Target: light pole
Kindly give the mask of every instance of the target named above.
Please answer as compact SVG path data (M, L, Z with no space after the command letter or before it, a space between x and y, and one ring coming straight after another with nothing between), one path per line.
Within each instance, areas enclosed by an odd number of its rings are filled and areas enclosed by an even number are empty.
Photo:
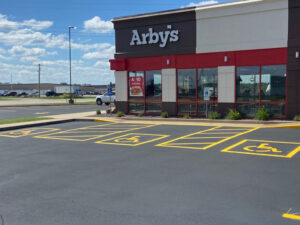
M71 70L71 30L72 28L75 29L77 28L73 26L68 26L69 36L69 59L70 75L70 83L69 98L69 104L73 104L74 102L74 101L71 96L72 81Z

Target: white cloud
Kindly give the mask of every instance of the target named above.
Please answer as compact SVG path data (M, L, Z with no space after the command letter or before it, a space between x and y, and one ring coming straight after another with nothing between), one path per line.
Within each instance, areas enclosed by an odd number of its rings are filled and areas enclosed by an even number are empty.
M20 56L24 57L28 56L29 57L33 57L44 56L46 54L46 50L45 49L37 48L25 48L22 46L14 46L9 50L8 51L9 53L14 56Z
M0 42L6 45L16 45L22 43L23 46L30 45L39 45L44 44L50 39L51 41L51 33L44 34L39 32L35 32L29 29L20 29L22 30L17 30L11 31L7 33L3 32L0 32Z
M0 29L2 30L6 30L17 29L19 26L20 25L16 22L10 21L6 18L8 17L2 14L0 14Z
M21 57L20 60L22 62L29 62L36 63L40 61L38 57L34 56L27 56L25 57Z
M0 53L2 54L6 53L6 50L2 48L0 48Z
M9 57L4 56L0 54L0 59L3 60L9 60Z
M91 52L84 54L83 57L85 59L109 59L113 58L114 53L115 51L115 47L113 46L110 47L102 50L101 51Z
M15 30L20 28L21 27L28 27L35 30L40 30L48 28L52 26L54 22L50 21L38 21L34 19L26 20L22 21L24 22L19 22L11 21L8 19L6 15L0 14L0 29L3 30Z
M54 24L53 23L52 21L38 21L34 19L30 19L32 20L26 20L20 24L24 26L31 27L33 29L38 30L42 30L50 27Z
M201 1L197 3L192 2L187 5L188 6L182 6L185 7L189 7L198 6L202 6L206 5L215 4L219 2L215 0L204 0L206 1Z
M68 35L64 31L60 34L53 34L43 30L53 25L52 21L38 21L33 19L18 21L10 21L7 16L0 14L0 82L10 82L10 74L13 74L13 82L27 83L36 81L37 69L37 64L42 64L41 82L49 82L53 83L68 82L69 78L69 63L67 50L69 46ZM73 54L74 58L72 61L72 75L74 79L74 83L83 83L106 84L114 80L113 72L110 71L108 59L113 58L115 48L114 44L93 42L93 39L83 40L72 34L72 49L76 50ZM109 21L104 21L97 17L85 22L85 31L100 33L106 33L113 31L113 24ZM81 51L82 57L80 60L80 54L78 50Z
M110 21L101 20L101 18L97 16L89 20L85 21L84 22L84 30L87 31L95 33L109 33L113 31L113 23Z
M106 61L98 61L93 65L96 67L102 67L100 66L105 67L109 67L110 65L110 64L108 60Z

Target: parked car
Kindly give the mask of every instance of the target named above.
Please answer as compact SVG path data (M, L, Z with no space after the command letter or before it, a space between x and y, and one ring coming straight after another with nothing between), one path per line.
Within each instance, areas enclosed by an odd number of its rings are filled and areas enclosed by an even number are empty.
M25 92L24 92L17 94L17 96L25 96L29 95Z
M58 96L60 95L53 91L48 91L48 93L47 91L45 95L48 97L53 96Z
M39 96L39 92L37 90L36 92L30 93L28 96L30 97Z
M17 94L17 92L11 91L13 92L9 92L5 94L3 95L5 96L16 96Z
M99 95L96 97L96 101L97 105L102 105L104 102L107 106L108 105L112 102L116 103L115 102L115 91L113 91L112 94L112 96L109 96L107 92L103 93L105 94Z

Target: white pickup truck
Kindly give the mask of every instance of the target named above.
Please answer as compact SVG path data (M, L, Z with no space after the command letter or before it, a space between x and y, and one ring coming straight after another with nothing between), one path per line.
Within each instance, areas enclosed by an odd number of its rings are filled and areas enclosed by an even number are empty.
M97 105L102 105L104 102L107 106L108 105L112 102L115 102L115 91L112 91L112 96L109 96L107 92L106 92L103 94L96 97L96 101Z

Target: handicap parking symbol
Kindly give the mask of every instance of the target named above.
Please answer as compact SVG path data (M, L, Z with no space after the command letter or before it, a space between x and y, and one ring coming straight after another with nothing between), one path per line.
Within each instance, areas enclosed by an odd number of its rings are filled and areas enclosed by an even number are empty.
M300 143L290 142L273 141L263 140L255 140L245 139L227 148L222 150L222 152L231 153L244 154L262 156L276 157L283 158L291 158L297 154L300 150Z
M127 133L127 134L116 137L111 138L95 142L98 144L103 144L120 145L133 146L137 146L152 142L168 137L169 135L158 134L140 133Z

